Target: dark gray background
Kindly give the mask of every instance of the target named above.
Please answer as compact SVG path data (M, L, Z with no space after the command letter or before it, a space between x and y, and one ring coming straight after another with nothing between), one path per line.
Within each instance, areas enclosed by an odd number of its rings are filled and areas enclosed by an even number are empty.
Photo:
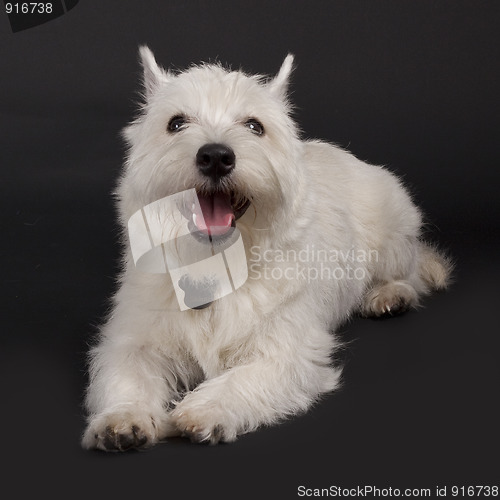
M2 314L0 368L3 489L49 493L58 498L103 497L105 491L125 499L140 493L174 498L295 498L299 484L311 487L371 485L407 488L498 483L499 407L498 318L499 182L499 116L500 4L496 1L188 1L82 1L69 13L47 24L12 34L5 14L0 15L0 82ZM297 55L292 90L304 136L322 138L346 147L363 160L385 165L400 174L427 215L429 238L449 250L456 261L456 281L449 292L426 299L422 310L388 321L354 320L339 333L347 345L339 357L345 364L344 386L305 415L243 437L233 444L206 448L178 439L147 452L110 455L80 450L78 441L84 426L80 404L85 383L85 350L112 294L119 251L111 193L124 151L118 132L133 115L138 84L137 45L147 42L164 65L182 68L193 62L216 59L251 72L275 73L288 51Z

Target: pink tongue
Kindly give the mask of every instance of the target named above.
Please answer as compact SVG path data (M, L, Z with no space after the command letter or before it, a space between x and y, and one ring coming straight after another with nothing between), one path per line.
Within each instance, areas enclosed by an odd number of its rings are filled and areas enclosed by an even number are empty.
M235 218L231 203L230 195L222 194L217 193L209 196L197 195L198 197L203 217L196 216L196 224L199 230L206 234L215 235L221 235L226 233L231 227L232 223Z

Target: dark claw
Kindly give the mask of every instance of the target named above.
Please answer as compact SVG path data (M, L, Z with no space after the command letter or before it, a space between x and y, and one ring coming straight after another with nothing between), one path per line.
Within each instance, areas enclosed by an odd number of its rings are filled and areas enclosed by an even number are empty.
M389 313L388 314L392 316L394 316L400 314L405 310L404 306L401 302L399 303L393 304Z
M218 425L216 426L215 426L212 432L212 435L211 440L212 444L216 444L217 443L223 439L223 430L222 426Z
M132 426L132 430L134 437L134 446L137 447L141 447L145 445L147 443L148 439L146 435L136 426Z
M119 449L118 446L116 439L116 434L110 426L109 425L106 429L104 438L103 443L104 447L108 450L112 450Z
M399 315L405 313L409 308L408 304L405 300L401 299L399 301L391 306L390 315L393 316Z

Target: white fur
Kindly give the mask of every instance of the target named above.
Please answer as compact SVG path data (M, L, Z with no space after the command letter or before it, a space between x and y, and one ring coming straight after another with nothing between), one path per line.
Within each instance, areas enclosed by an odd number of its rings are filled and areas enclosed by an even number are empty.
M446 285L450 264L419 239L422 217L398 179L385 169L362 163L348 152L321 141L302 141L290 116L286 93L293 57L289 54L277 76L270 80L213 65L200 65L175 75L158 67L150 50L143 46L140 50L144 72L145 101L141 115L123 131L130 148L118 189L120 219L124 228L131 214L157 199L194 187L203 191L207 181L196 171L195 154L203 144L214 142L228 144L236 153L236 168L225 182L253 202L239 222L250 264L270 252L299 252L303 248L376 251L377 261L355 262L364 279L257 279L252 274L243 287L202 310L179 311L168 274L142 274L134 266L124 231L124 265L120 288L115 297L113 310L90 354L90 384L87 392L88 426L82 441L84 447L116 450L151 445L171 435L184 434L196 441L231 441L241 434L307 409L321 394L333 390L339 384L340 369L333 366L330 358L337 344L332 331L352 314L381 315L401 306L415 306L420 295ZM182 112L190 121L186 129L176 135L165 132L170 118ZM259 138L243 125L250 116L263 122L265 134ZM291 263L276 259L266 263L276 276ZM346 261L334 263L346 271ZM318 268L318 262L308 262L309 268Z

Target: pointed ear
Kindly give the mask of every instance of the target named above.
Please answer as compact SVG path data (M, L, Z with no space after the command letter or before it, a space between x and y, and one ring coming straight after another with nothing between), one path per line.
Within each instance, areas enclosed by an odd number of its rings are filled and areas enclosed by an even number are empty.
M170 75L162 68L158 66L151 50L145 45L139 47L139 51L140 61L143 68L143 82L146 98L149 98L161 84L166 82L170 79Z
M277 75L268 83L268 87L270 92L285 100L287 92L289 83L289 78L293 69L293 65L294 57L292 54L288 54L284 60L280 69Z

